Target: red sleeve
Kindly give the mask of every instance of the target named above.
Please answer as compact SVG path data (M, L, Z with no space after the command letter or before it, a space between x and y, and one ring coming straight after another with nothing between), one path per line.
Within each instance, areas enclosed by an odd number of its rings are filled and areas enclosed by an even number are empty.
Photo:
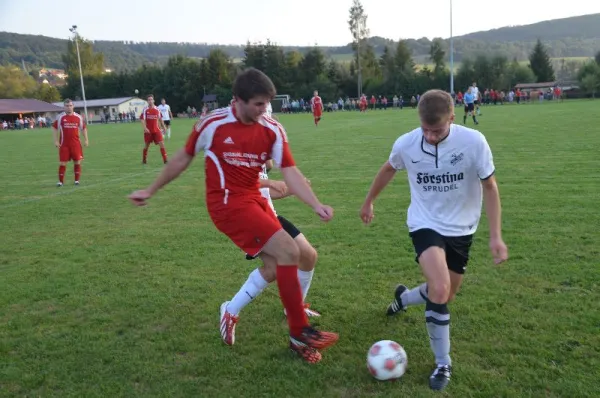
M196 154L196 145L201 133L201 129L199 127L201 126L196 125L192 130L192 131L187 140L184 148L186 153L190 156L195 156Z
M145 112L146 110L144 109L141 114L139 118L140 120L144 120L145 119L144 114L145 116Z
M287 141L286 139L283 143L283 153L281 165L281 168L283 168L295 166L295 162Z
M52 127L55 129L58 129L58 119L56 120L52 123Z

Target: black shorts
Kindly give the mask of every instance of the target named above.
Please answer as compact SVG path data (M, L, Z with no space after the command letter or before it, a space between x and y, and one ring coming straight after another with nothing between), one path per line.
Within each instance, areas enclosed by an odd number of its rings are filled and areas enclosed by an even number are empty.
M171 122L170 120L163 120L163 121L165 125L166 126L170 126Z
M465 112L466 113L474 111L474 104L472 103L468 104L465 104L464 108Z
M278 215L277 217L283 229L294 239L299 235L301 234L301 231L292 223L288 220L282 216ZM252 260L258 257L258 253L257 255L253 257L247 254L246 255L246 259L248 260Z
M474 105L479 105L479 100L475 100L474 103Z
M461 275L465 273L469 257L469 253L473 239L473 235L451 237L443 236L437 232L431 229L421 229L408 233L412 239L416 254L416 258L417 264L420 256L424 251L430 247L435 246L445 250L448 269L456 273Z

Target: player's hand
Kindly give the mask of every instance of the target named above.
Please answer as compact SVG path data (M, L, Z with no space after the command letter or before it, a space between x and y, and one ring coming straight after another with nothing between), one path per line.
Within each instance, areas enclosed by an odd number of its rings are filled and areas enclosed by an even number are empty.
M138 190L129 195L128 198L132 203L133 204L137 206L143 206L147 205L147 200L151 198L151 194L145 190Z
M306 183L310 186L311 186L311 181L309 179L305 178Z
M370 224L372 221L374 217L374 213L373 204L372 202L365 202L362 207L360 211L360 217L364 224Z
M288 190L287 184L283 181L269 180L269 187L274 190L278 192L283 196L287 194Z
M54 143L55 147L59 148L60 147L60 143L58 141L54 141L56 142Z
M84 143L87 148L89 146L89 142L87 138Z
M333 218L334 212L333 208L329 206L320 204L314 208L315 213L319 216L322 221L327 222L331 220Z
M508 259L508 249L506 245L500 237L495 239L490 239L490 244L489 244L492 256L495 264L500 264Z
M150 133L149 129L145 127L144 129L144 133L149 134Z

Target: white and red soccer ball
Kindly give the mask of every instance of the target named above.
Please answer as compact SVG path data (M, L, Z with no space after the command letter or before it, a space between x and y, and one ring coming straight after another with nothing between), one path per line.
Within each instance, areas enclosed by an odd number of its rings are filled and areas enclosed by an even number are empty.
M367 359L367 367L372 376L381 381L397 379L403 376L406 371L407 365L407 354L401 345L391 340L381 340L372 345L368 352Z

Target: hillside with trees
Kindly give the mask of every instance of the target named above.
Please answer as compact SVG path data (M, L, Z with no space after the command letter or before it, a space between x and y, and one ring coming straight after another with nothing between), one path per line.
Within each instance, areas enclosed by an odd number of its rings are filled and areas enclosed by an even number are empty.
M581 57L593 57L598 50L600 38L600 13L582 16L541 22L529 25L508 27L482 32L478 32L455 38L455 61L460 62L466 58L473 58L481 54L492 55L502 55L510 59L527 60L538 39L542 40L548 49L548 55L552 58ZM105 41L93 41L95 51L103 53L105 66L117 72L137 70L142 65L166 65L170 56L181 55L193 58L207 58L211 51L220 50L232 59L240 61L244 56L245 45L224 45L200 43L180 43ZM20 65L23 60L28 67L64 68L63 56L68 40L39 36L0 32L0 65ZM429 52L433 41L426 38L408 39L404 41L417 63L423 63L429 60ZM327 58L342 59L351 59L353 52L352 43L336 47L319 47ZM377 56L383 55L386 47L395 48L399 42L377 36L368 38L367 42ZM296 47L283 45L284 52L296 51L302 54L306 54L315 47ZM444 51L448 50L448 40L434 39L438 41Z

